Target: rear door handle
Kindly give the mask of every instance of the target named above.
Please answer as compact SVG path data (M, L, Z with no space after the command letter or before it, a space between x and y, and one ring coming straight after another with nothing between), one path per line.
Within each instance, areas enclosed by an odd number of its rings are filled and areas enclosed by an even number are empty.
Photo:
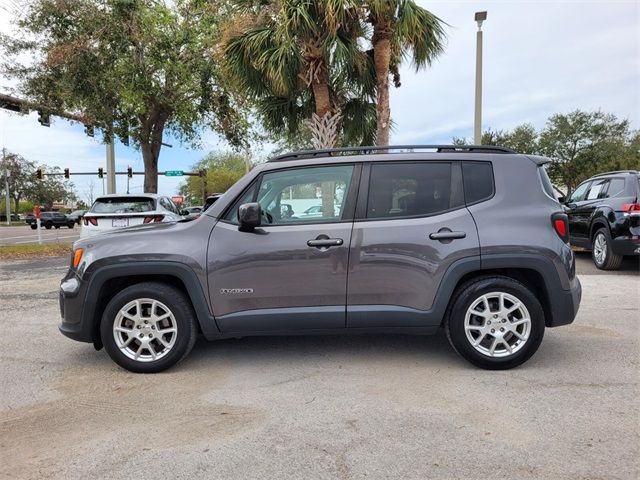
M447 229L441 229L440 231L429 234L429 238L433 240L446 240L461 239L466 237L466 233L459 231L451 231Z

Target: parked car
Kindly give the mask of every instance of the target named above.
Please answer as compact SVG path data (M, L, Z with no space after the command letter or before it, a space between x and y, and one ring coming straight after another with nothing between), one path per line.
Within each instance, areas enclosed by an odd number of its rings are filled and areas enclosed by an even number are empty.
M77 225L81 225L82 218L87 211L85 210L75 210L73 211L67 215L67 219L68 218L74 221Z
M136 195L130 194L112 194L98 197L94 202L90 209L83 217L83 227L81 233L81 238L109 232L122 228L153 223L174 222L185 218L169 197L153 194L140 194Z
M251 170L196 221L142 226L74 243L70 269L61 282L60 301L62 315L61 332L72 339L93 343L97 350L104 347L115 363L134 372L160 372L188 355L200 331L208 340L256 335L371 332L431 334L443 327L455 351L473 364L486 369L506 369L522 364L537 351L546 329L573 322L582 294L569 241L567 220L544 169L547 158L516 153L498 146L412 147L412 152L398 152L396 147L369 147L292 153L275 158ZM326 196L344 190L338 209L314 218L283 215L282 207L297 192L313 192L321 185L329 185ZM570 342L570 336L556 341ZM370 153L383 149L389 153Z
M56 212L41 212L41 219L40 217L41 226L47 229L55 228L58 229L63 226L71 229L75 227L75 222L62 213ZM37 228L37 222L35 216L29 213L26 217L25 222L30 225L31 229L36 230Z
M640 256L640 172L632 170L603 173L590 178L578 186L565 205L569 220L570 241L572 245L591 250L593 260L597 268L605 270L614 270L619 268L624 256Z
M190 218L198 218L200 215L203 209L203 207L195 206L191 206L193 207L187 207L182 211L183 215L184 215Z
M203 211L205 211L209 209L222 195L223 194L215 194L208 196L205 201L205 203L203 207Z

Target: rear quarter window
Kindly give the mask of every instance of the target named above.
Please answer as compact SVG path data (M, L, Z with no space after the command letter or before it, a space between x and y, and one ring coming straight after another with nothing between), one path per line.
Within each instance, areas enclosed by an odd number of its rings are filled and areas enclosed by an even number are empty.
M492 165L490 162L463 162L462 167L465 200L467 204L471 204L486 200L492 197L494 193L494 181Z
M543 191L550 197L555 200L557 200L556 194L551 181L548 175L547 170L547 164L542 165L538 168L538 172L542 187Z

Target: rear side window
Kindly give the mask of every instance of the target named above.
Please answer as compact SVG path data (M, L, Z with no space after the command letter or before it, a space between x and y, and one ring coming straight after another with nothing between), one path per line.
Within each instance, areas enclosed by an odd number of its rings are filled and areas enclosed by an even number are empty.
M625 187L625 180L622 178L611 178L609 184L609 186L606 195L607 198L619 196L624 193Z
M538 171L539 175L543 189L546 194L553 199L557 199L554 189L547 172L547 164L539 166Z
M465 200L467 204L473 204L489 198L494 194L494 182L492 166L490 162L463 162L462 168L463 170L463 177Z
M451 163L439 163L425 162L423 163L413 163L373 164L371 170L367 208L367 218L387 218L430 215L449 210L456 205L452 205L451 184Z
M138 213L151 211L155 210L154 202L153 199L145 197L114 197L112 198L100 198L95 201L90 211L93 213Z

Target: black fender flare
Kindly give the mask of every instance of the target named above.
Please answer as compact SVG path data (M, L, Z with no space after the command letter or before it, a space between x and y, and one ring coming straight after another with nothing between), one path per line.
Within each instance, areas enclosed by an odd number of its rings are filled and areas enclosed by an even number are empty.
M202 286L194 270L189 266L183 263L172 261L147 261L137 262L118 264L99 266L90 274L82 312L82 320L86 329L89 325L92 330L92 335L94 343L100 339L95 336L96 326L99 326L100 318L96 311L98 304L99 295L106 282L118 278L148 276L152 277L158 275L174 277L181 281L191 302L202 331L206 335L219 333L215 319L210 309ZM90 272L91 268L86 273Z

